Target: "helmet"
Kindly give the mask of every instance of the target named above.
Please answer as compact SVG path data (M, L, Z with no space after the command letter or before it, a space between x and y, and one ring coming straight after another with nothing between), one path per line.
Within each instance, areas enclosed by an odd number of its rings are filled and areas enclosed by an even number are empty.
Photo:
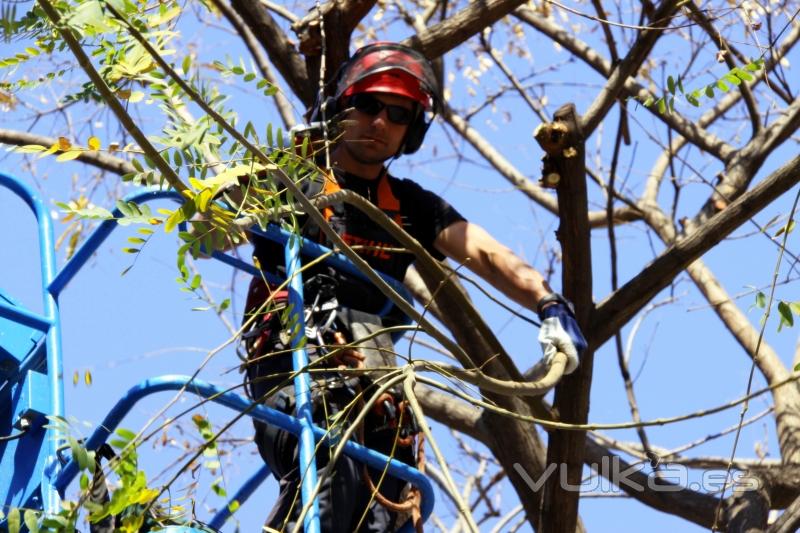
M439 104L438 92L438 83L430 63L422 54L402 44L385 42L378 42L360 48L344 66L337 83L336 99L363 92L384 92L406 97L418 103L427 111L436 112Z

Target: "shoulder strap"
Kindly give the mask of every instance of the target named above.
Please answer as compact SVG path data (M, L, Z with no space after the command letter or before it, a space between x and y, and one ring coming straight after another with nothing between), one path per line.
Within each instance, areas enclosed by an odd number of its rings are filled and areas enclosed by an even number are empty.
M381 177L378 185L377 206L382 210L399 225L402 227L402 219L400 211L400 202L393 193L389 179L388 172L384 172Z

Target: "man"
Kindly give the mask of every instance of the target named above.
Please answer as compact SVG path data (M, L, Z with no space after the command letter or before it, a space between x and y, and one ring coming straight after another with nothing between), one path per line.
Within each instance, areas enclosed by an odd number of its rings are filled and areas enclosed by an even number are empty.
M340 72L334 97L328 102L327 117L345 111L347 120L330 155L334 187L355 191L381 208L438 259L448 257L466 266L514 301L537 312L542 320L539 338L546 360L559 351L568 355L567 373L573 371L586 344L567 302L548 287L541 275L479 226L466 220L447 202L413 182L391 176L387 167L395 158L418 150L439 104L439 90L430 63L416 51L394 43L378 43L359 49ZM376 316L382 296L372 287L326 270L314 269L304 274L306 299L333 301L340 308L335 322L307 313L313 322L326 322L327 339L320 334L316 359L324 364L325 345L356 341L378 331L388 320ZM361 466L351 459L340 459L319 498L323 531L393 531L395 517L391 507L374 501L365 476L375 481L380 473L363 474ZM292 370L285 335L275 313L259 319L248 335L248 375L252 397L289 412L294 408L285 377ZM374 268L401 281L414 256L396 250L400 244L351 205L341 205L328 210L329 224ZM281 482L280 495L266 526L277 529L293 523L301 506L296 502L299 475L294 437L256 422L258 450ZM330 366L331 376L315 407L315 419L324 426L335 412L352 403L355 391L335 371L337 365L376 367L397 366L389 340L379 340L339 354ZM386 454L395 449L395 457L411 463L414 455L409 446L396 446L397 434L407 437L414 429L382 424L403 403L399 393L367 421L363 443ZM255 236L255 254L262 266L275 263L277 249ZM252 313L266 297L267 286L255 279L246 306ZM398 500L404 483L389 477L381 484L380 493L392 502ZM307 238L321 240L319 230L309 226L302 231ZM325 453L318 453L318 465L325 468ZM372 385L362 381L355 387L361 391Z

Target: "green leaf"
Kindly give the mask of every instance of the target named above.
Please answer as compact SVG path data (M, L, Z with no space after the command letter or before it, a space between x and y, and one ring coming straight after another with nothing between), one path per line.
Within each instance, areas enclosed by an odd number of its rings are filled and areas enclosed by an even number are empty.
M221 302L218 307L218 311L221 312L229 308L231 304L231 298L227 298Z
M82 491L86 491L89 487L89 479L86 473L82 473L80 477L80 487Z
M170 233L174 230L177 225L185 220L182 209L177 209L172 212L165 222L164 226L164 230L166 233Z
M731 73L728 73L723 76L723 78L732 84L736 86L737 86L741 85L742 81L736 76Z
M184 58L182 64L182 69L184 73L184 74L188 74L189 71L191 67L191 57L188 53Z
M127 241L132 244L137 244L135 245L143 244L147 241L139 237L130 236L132 237L128 237Z
M790 308L794 314L800 316L800 300L795 302L788 303Z
M232 500L228 505L228 509L231 513L235 513L239 508L240 507L240 503L236 500Z
M790 233L794 228L795 226L795 222L792 218L786 225L782 227L775 233L774 237L777 237L784 233Z
M791 309L788 303L781 300L778 304L778 311L781 319L778 327L778 331L780 331L784 325L791 327L794 325L794 320Z
M727 93L730 90L727 84L725 84L721 79L716 82L716 86L723 92Z
M670 94L674 95L676 91L676 84L674 79L670 74L667 79L667 87Z
M122 449L126 447L127 446L129 442L126 440L117 439L113 439L109 441L109 444L113 447L118 449Z
M276 95L278 92L278 87L273 85L272 85L265 90L264 90L263 94L266 96L270 97Z
M708 85L705 89L705 95L709 98L714 98L714 91L712 85Z
M27 509L24 513L24 522L30 533L39 533L38 514L37 512L31 509Z
M227 493L225 489L220 485L222 478L219 478L213 482L211 486L213 492L218 496L222 497L226 497Z
M763 310L766 306L766 296L763 292L759 291L756 295L755 301L755 305Z
M88 456L85 448L77 442L77 440L72 437L69 437L68 440L71 451L73 460L78 464L80 470L84 470L88 468Z
M731 72L737 77L743 81L751 81L754 79L752 75L745 71L740 68L736 67Z
M202 279L201 275L199 274L195 274L190 284L190 288L195 291L200 286Z
M7 525L9 533L19 533L21 524L21 520L20 511L18 508L10 508L7 519Z
M134 439L137 435L135 433L127 429L123 428L118 428L115 432L118 436L126 440L126 441L130 441Z
M141 250L138 248L127 247L123 247L122 249L123 253L131 254L135 254L140 252Z
M256 74L251 72L246 74L243 79L245 82L249 82L256 78Z
M664 98L662 96L657 102L657 108L659 113L661 114L665 114L667 109L666 102Z

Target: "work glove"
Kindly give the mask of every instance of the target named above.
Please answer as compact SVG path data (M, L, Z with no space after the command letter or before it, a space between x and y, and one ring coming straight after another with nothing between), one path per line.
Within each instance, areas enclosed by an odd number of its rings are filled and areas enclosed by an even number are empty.
M567 363L565 369L565 374L570 374L578 367L581 353L586 349L588 345L578 325L572 308L572 304L559 294L553 293L540 300L537 306L537 310L541 323L538 339L542 347L545 362L549 365L559 350L567 356Z

